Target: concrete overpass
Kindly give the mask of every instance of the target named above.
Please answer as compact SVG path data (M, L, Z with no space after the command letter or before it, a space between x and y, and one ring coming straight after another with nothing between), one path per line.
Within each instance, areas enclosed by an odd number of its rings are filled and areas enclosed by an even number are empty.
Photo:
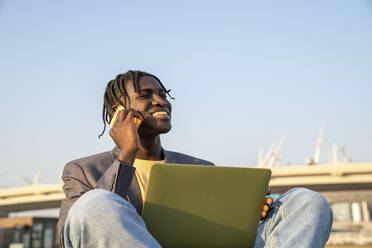
M56 208L60 207L61 200L65 198L62 187L63 184L40 184L32 185L24 187L11 188L7 189L0 189L0 213L4 213L20 211L36 210L43 209Z
M351 191L372 190L372 163L332 163L330 164L324 164L308 166L285 166L271 168L272 172L272 177L270 183L270 187L273 193L283 193L289 189L295 187L305 187L319 192L330 191Z

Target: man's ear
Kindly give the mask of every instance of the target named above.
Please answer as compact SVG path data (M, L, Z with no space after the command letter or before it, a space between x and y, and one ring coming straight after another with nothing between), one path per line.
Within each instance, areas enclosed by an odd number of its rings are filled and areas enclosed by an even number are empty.
M118 105L113 105L112 108L114 112L115 112L118 107Z

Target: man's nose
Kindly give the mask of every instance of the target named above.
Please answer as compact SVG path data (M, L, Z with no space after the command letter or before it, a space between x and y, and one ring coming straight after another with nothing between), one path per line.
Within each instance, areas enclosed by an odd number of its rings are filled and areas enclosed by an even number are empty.
M159 96L155 96L153 99L152 104L154 106L163 106L167 104L165 103L167 103L165 99Z

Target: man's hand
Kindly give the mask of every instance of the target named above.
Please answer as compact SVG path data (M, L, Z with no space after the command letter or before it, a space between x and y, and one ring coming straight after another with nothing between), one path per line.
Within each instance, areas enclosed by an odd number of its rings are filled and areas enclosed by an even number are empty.
M270 197L266 197L264 202L263 205L261 215L261 219L267 218L266 217L270 208L270 206L273 202L273 199ZM270 195L271 193L270 189L268 189L266 193L266 196Z
M121 161L128 163L132 165L133 164L138 150L140 146L140 142L136 126L133 119L134 115L132 110L123 109L125 110L120 110L114 123L109 133L116 145L121 151L118 158Z
M270 206L273 202L273 199L271 197L267 197L269 198L266 198L262 208L261 216L263 220L267 215L270 208Z

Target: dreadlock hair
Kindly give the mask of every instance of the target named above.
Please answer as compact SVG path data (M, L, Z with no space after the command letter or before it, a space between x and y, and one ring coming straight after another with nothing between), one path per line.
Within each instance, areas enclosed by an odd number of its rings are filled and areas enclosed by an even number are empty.
M126 86L129 81L133 82L134 89L137 94L140 90L139 79L143 76L150 76L154 78L158 81L160 85L166 92L171 99L175 99L170 95L170 90L166 89L160 80L156 76L146 72L130 70L125 73L117 75L116 78L108 82L104 95L104 102L102 112L102 118L104 125L103 132L97 137L99 138L103 135L106 129L107 124L109 124L114 112L113 105L122 105L127 108L127 103L131 104L126 88Z

